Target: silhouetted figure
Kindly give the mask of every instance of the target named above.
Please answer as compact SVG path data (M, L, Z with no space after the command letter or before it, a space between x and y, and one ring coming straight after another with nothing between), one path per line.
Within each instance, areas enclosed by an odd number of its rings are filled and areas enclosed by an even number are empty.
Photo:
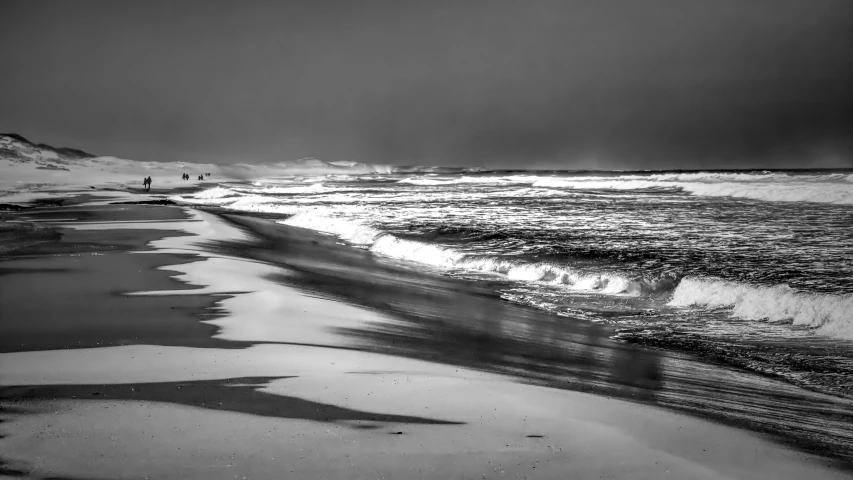
M143 188L147 190L147 184L148 180L146 176L143 180Z
M202 180L204 179L203 175L199 175L198 178L198 180Z
M146 179L147 185L146 190L150 190L151 185L152 181L151 177L149 175Z

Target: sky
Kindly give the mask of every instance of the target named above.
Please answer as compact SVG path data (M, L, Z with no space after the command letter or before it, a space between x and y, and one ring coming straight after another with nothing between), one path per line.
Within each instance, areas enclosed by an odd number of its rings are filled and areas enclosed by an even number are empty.
M307 157L374 163L564 169L761 168L853 167L853 2L846 0L789 0L415 1L180 1L0 1L0 132L15 132L39 142L139 160L238 163L273 162Z

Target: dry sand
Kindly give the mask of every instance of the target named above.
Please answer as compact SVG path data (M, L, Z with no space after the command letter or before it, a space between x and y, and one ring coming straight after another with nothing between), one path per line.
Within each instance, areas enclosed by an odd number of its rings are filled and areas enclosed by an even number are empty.
M463 312L508 315L507 331L526 328L523 311L489 306L501 303L477 288L450 296L436 283L423 283L394 273L394 267L372 266L372 277L332 255L313 260L315 276L304 275L311 257L302 248L322 248L317 239L302 246L291 240L290 264L264 259L259 251L270 251L245 230L208 213L148 205L81 206L26 212L19 219L57 229L62 238L17 249L0 258L0 399L3 409L0 427L0 475L40 478L746 478L851 478L833 462L780 445L768 437L636 402L520 383L503 371L482 367L495 359L474 354L465 361L450 361L451 349L415 355L416 348L366 346L346 331L391 331L407 323L406 308L418 310L420 319L438 317L456 297ZM570 330L594 357L604 350L594 331ZM362 282L343 283L330 273L343 271L370 279L376 299L357 301L371 293ZM481 337L448 345L476 350ZM241 250L256 250L252 261L234 255Z

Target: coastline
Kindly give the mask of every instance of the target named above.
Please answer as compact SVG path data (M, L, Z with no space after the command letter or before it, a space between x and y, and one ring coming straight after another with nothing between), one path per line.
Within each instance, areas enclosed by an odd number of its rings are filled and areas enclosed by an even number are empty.
M488 289L458 280L425 277L338 244L330 237L244 217L224 216L164 206L124 205L115 208L78 206L29 213L66 224L64 248L48 241L0 259L2 269L21 258L59 290L74 281L62 261L72 259L78 268L94 268L100 251L127 256L133 261L110 263L109 280L126 276L132 283L99 285L77 279L103 296L120 292L115 298L155 309L139 313L137 322L177 310L176 317L143 328L174 340L173 323L190 324L198 342L159 343L148 338L105 347L65 350L32 348L0 354L0 397L5 409L3 429L10 467L41 477L56 474L91 477L94 468L112 478L136 478L140 468L155 477L230 477L237 473L270 474L283 465L298 466L292 476L318 476L341 469L366 477L383 475L422 478L493 474L491 462L499 463L505 475L565 476L567 471L583 477L607 467L615 477L657 478L666 471L679 478L843 476L846 460L830 460L788 449L754 434L651 406L607 397L602 394L660 404L662 396L679 394L669 384L720 370L662 357L658 352L615 344L592 324L574 324L499 300ZM92 317L95 301L67 307L72 325ZM598 395L553 388L556 378L574 378L578 390L591 383ZM46 458L74 438L97 438L88 445L79 444L56 458ZM713 378L703 380L722 394L720 409L730 400L725 395L747 395L747 391L723 391ZM403 454L412 462L403 468L376 452ZM96 448L110 448L112 458L96 459ZM165 447L190 448L183 453L166 453ZM168 218L173 212L188 212L185 219ZM131 461L141 448L148 460ZM234 445L240 437L250 439L250 445ZM110 319L127 315L113 308ZM780 386L767 379L767 392Z
M379 310L401 320L391 325L376 322L363 328L342 329L338 332L364 349L503 374L532 384L609 396L649 404L770 435L778 441L805 451L839 457L849 464L853 458L853 405L849 399L803 389L774 376L745 371L729 364L683 352L643 347L613 340L616 331L591 322L554 315L532 307L504 301L487 284L429 274L396 261L373 256L366 251L343 245L333 236L246 215L225 213L223 217L265 239L265 243L241 249L241 255L285 266L300 273L297 280L282 278L278 280L310 294L322 294L332 299ZM444 305L437 312L434 305Z

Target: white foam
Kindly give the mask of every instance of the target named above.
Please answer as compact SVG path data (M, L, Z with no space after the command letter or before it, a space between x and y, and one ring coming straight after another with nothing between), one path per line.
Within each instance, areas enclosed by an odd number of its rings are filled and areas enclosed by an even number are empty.
M194 193L191 198L201 200L217 199L236 196L240 194L229 188L219 186L213 188Z
M543 262L536 262L532 263L495 257L466 257L455 265L460 268L505 274L510 279L518 281L533 282L541 282L563 286L572 290L591 291L607 294L638 294L641 290L640 284L618 274L609 272L588 272L580 271L569 266Z
M351 243L367 245L373 244L376 237L382 233L378 230L358 223L337 218L321 213L313 211L298 213L292 217L279 223L287 225L309 229L333 234Z
M320 193L328 191L322 183L316 182L306 186L290 186L270 187L250 189L237 189L238 191L256 194L289 194Z
M679 185L682 189L695 195L721 197L727 197L746 198L758 200L780 202L808 202L853 205L853 185L841 183L794 182L780 183L747 183L684 183Z
M352 220L346 220L334 217L332 213L321 210L298 213L289 219L279 222L283 224L333 234L353 244L370 245L370 250L379 255L442 268L452 268L453 264L461 258L462 254L439 246L416 241L402 239Z
M596 292L606 294L640 294L643 290L643 285L616 273L606 272L585 272L574 269L569 266L542 262L533 263L496 257L469 256L464 253L445 246L401 238L355 221L334 217L332 213L321 209L299 213L279 223L333 234L353 244L370 245L370 251L378 255L448 270L462 270L481 271L502 274L512 280L523 282L540 282L558 285L575 290Z
M813 328L819 333L838 338L853 339L853 295L810 294L798 292L785 285L772 286L758 286L711 278L695 278L689 277L682 280L674 292L669 305L683 307L696 306L708 308L731 308L734 316L748 320L779 322L790 322L797 325Z
M428 186L466 184L530 184L536 181L540 177L523 175L517 176L506 176L502 177L488 176L457 176L446 178L429 178L413 177L402 179L396 183Z
M439 246L416 241L401 239L392 235L383 234L376 239L370 250L375 253L389 257L434 266L440 268L452 268L463 255L461 253Z
M608 178L603 178L593 177L589 178L577 177L554 177L552 178L542 178L535 181L531 186L541 188L562 188L608 190L631 190L655 188L675 188L676 186L663 183L651 180L639 179L622 179L618 177Z
M690 174L665 174L645 176L597 177L547 177L536 180L531 186L543 188L597 189L604 190L671 189L679 189L695 195L717 197L732 197L779 202L811 202L853 205L853 184L835 175L792 176L784 174L748 174L692 173Z

